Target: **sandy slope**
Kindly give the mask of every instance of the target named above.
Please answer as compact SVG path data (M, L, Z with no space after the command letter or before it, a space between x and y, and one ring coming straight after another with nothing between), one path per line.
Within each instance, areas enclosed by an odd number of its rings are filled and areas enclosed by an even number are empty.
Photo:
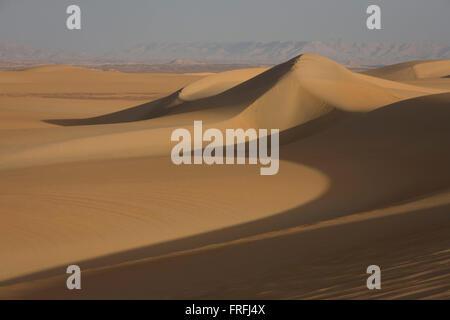
M20 71L0 71L0 130L36 127L55 127L40 120L64 117L88 117L119 110L162 97L189 84L203 77L203 75L138 74L129 74L111 71L101 71L68 66L43 66Z
M365 74L369 75L397 81L407 81L431 78L442 78L450 76L450 60L431 60L429 61L414 61L397 64L363 72Z
M306 54L270 69L249 69L208 76L164 98L123 110L89 118L68 117L78 111L70 104L64 117L40 118L48 128L33 128L38 123L16 113L17 127L9 120L0 137L0 250L3 262L0 268L0 297L85 298L276 298L449 297L449 277L448 250L450 246L449 190L450 87L448 79L437 79L448 62L422 63L416 78L392 79L392 68L399 74L410 73L411 64L380 69L371 75L353 73L332 61L318 56ZM170 160L170 134L174 128L185 127L192 130L192 120L203 120L205 128L280 128L282 140L280 173L274 177L260 176L258 166L174 166ZM131 82L121 73L101 73L105 78L95 78L98 71L46 67L15 74L16 82L34 81L36 75L47 74L49 81L61 80L56 74L77 73L94 77L92 81L102 83L85 102L94 106L98 94L115 81ZM83 289L80 294L64 290L64 266L77 262L83 269ZM365 267L378 263L386 273L382 291L369 293L365 287ZM146 76L148 81L173 81L164 75ZM80 92L83 84L71 83L72 92ZM185 75L175 81L191 82L194 76ZM0 74L0 82L6 82L4 74ZM24 104L21 112L33 106ZM41 92L51 89L42 84Z

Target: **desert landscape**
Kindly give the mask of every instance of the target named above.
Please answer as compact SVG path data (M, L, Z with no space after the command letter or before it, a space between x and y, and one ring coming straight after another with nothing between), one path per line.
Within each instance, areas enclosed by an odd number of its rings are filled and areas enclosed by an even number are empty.
M418 60L357 72L323 56L305 53L275 66L238 69L216 73L127 73L63 65L40 66L0 73L0 299L450 299L450 60ZM194 120L202 120L205 128L248 128L280 129L280 172L272 176L260 176L258 167L249 165L174 165L171 160L171 132L178 127L192 130ZM82 268L82 291L66 289L66 267L73 263ZM379 264L382 271L382 290L368 290L366 267Z

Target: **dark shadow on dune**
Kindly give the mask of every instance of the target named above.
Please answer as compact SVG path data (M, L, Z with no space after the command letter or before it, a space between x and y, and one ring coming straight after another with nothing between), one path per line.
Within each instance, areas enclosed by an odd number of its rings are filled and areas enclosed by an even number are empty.
M64 286L67 275L60 276L39 287L25 292L21 299L188 299L192 300L217 299L245 300L278 299L365 299L375 298L362 284L366 283L365 268L376 261L383 269L383 289L377 298L390 298L397 295L399 289L406 293L407 299L427 298L437 294L444 296L449 289L445 278L448 273L447 262L450 256L448 252L450 226L447 215L450 205L447 204L374 219L330 226L304 232L289 233L237 243L227 243L223 246L154 259L87 273L82 278L82 290L78 292L69 291ZM64 274L64 267L60 267L60 274ZM356 294L349 297L349 290ZM419 285L421 289L415 290Z
M317 199L301 206L260 220L194 236L84 261L78 263L82 269L114 265L120 262L136 260L199 247L263 233L321 221L390 205L437 192L450 187L450 149L448 145L450 138L450 93L411 99L393 104L368 113L358 114L349 114L336 124L318 132L313 130L314 134L308 134L280 148L280 159L299 163L318 170L327 176L331 184L327 192ZM1 282L1 286L65 273L65 266ZM297 136L293 134L288 139L292 139ZM284 170L281 164L280 171ZM295 129L302 131L301 127Z
M107 124L130 122L146 120L159 117L170 114L176 114L202 110L232 106L244 107L249 105L278 82L278 80L290 70L300 56L298 56L288 61L274 67L253 78L246 81L220 94L190 102L186 101L182 101L178 98L180 90L167 97L151 102L116 112L96 117L81 119L63 119L43 120L44 122L63 126L77 126Z
M446 75L448 76L441 77L444 78L450 78L450 75Z

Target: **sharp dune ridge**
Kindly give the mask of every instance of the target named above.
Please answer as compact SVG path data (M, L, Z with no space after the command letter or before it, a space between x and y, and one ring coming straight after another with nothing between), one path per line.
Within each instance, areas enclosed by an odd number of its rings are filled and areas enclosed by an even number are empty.
M119 88L145 82L157 84L156 80L137 75L54 66L0 73L0 82L6 84L6 92L20 93L20 97L0 97L0 111L6 118L0 121L0 253L4 262L0 268L0 298L191 298L362 298L449 297L448 254L450 243L449 192L450 84L445 77L450 73L450 60L414 61L360 73L352 72L334 61L312 54L303 54L275 67L236 70L210 75L154 75L167 86L159 88L160 98L134 106L131 99L123 109L107 100L83 102L75 97L66 99L40 98L30 93L54 90L52 97L67 90L59 75L70 75L74 92L100 93L107 89L124 94ZM174 129L182 127L192 131L193 120L203 120L204 129L211 128L277 128L281 130L280 173L272 177L259 177L256 166L174 166L170 160L170 135ZM365 286L365 267L371 264L382 265L387 281L380 292L368 292ZM78 263L83 268L83 290L76 295L64 289L66 265ZM17 85L31 80L62 83L18 92ZM96 115L80 109L83 104L97 108ZM87 73L93 80L81 81Z

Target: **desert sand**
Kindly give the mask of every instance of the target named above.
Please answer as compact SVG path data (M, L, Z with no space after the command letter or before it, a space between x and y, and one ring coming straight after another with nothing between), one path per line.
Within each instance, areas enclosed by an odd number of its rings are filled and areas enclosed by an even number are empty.
M326 58L310 54L304 54L272 68L252 68L213 74L129 74L64 66L44 66L21 71L1 71L0 79L0 299L49 299L144 298L157 299L212 299L217 298L272 299L450 298L450 96L450 61L417 61L356 73ZM204 128L280 128L280 172L273 176L260 176L258 167L246 165L225 166L215 165L175 166L171 161L171 131L181 127L192 130L193 120L203 120ZM66 290L66 266L76 264L82 268L82 291ZM382 268L382 290L369 291L366 287L366 267L374 264Z

